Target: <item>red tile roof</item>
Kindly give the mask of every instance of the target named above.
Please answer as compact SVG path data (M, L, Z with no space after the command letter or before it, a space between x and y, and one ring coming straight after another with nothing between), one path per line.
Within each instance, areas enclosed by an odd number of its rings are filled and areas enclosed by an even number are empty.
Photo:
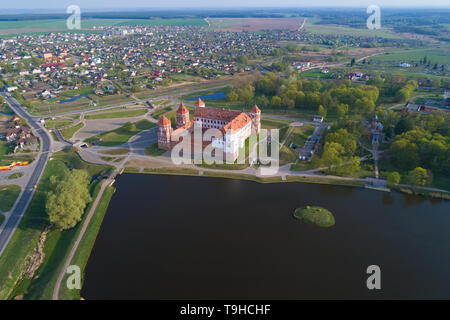
M216 108L201 107L203 108L196 108L194 112L194 117L217 120L227 121L228 122L232 120L242 113L243 112L233 110L229 110Z
M250 111L252 113L261 113L261 111L256 104L255 104Z
M203 99L198 98L197 103L196 101L195 106L198 106L196 107L201 106L205 106L205 103L201 100Z
M250 122L251 122L251 118L245 113L240 113L240 114L224 126L222 129L225 133L230 130L232 132L241 130L246 125Z
M159 125L171 125L171 121L165 116L164 115L159 119L158 124Z
M183 103L181 103L177 111L178 114L186 114L190 112L188 110Z

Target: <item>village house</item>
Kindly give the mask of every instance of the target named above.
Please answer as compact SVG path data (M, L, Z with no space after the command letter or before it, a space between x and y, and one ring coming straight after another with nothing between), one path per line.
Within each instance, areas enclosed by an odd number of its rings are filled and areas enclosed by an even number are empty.
M23 139L28 138L31 136L31 132L30 128L26 127L17 127L7 130L6 137L6 141L10 142L15 141L19 139Z

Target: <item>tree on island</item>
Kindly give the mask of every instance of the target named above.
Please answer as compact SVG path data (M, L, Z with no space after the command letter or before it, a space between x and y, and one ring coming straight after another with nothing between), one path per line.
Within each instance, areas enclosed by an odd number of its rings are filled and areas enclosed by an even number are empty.
M46 209L51 223L55 224L58 229L65 230L74 227L81 219L83 213L86 206L91 200L88 187L89 185L89 176L87 172L83 170L74 170L67 174L60 180L56 179L53 175L50 180L50 190L47 195L46 202Z

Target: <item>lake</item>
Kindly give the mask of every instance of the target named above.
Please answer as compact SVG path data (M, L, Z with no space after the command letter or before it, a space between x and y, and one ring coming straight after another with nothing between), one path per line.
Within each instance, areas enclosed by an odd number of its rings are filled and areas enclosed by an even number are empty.
M198 100L198 98L202 99L203 100L213 100L224 99L226 98L226 94L223 92L218 92L210 94L209 94L193 97L185 99L188 101L193 101Z
M352 298L373 299L401 298L406 299L433 298L450 299L450 202L406 195L395 192L391 194L370 190L337 186L297 183L260 184L255 182L201 177L125 174L117 178L117 190L111 201L87 266L81 296L87 299L336 299ZM323 206L334 213L336 225L330 228L320 228L295 219L292 214L295 208L308 205ZM372 264L381 267L381 290L368 290L366 286L366 268Z
M68 98L70 99L61 100L60 99L59 104L67 103L68 102L72 102L82 98L83 97L88 97L88 94L84 94L76 96L75 96Z

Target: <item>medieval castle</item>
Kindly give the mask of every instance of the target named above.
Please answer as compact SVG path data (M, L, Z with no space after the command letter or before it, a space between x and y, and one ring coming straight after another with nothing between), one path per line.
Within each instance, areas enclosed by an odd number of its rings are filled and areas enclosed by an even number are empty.
M261 112L259 108L255 105L248 113L232 110L206 107L204 102L199 98L195 105L193 120L190 120L189 110L181 103L177 111L177 125L175 130L172 129L171 122L167 117L162 116L158 123L158 148L165 150L171 150L174 146L180 142L180 136L187 131L192 135L194 127L200 128L204 131L212 128L220 130L222 134L222 138L213 138L208 141L193 141L193 143L201 143L203 148L211 144L214 148L223 149L225 161L235 161L238 157L239 153L239 149L244 147L246 139L253 133L259 134L261 126L260 124Z

